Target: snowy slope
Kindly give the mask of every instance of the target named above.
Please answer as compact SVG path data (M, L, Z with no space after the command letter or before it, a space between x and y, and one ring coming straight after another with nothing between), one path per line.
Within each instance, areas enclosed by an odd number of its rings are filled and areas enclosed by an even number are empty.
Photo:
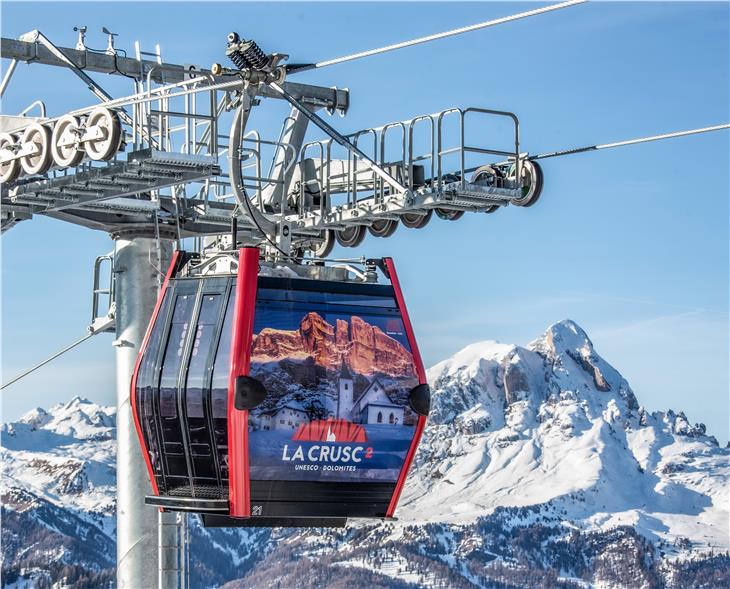
M620 373L598 355L586 333L572 321L562 321L524 348L487 342L472 345L430 369L428 375L435 394L433 416L398 513L403 520L467 522L498 507L548 504L554 513L584 529L604 529L621 524L632 525L649 539L673 543L678 537L691 537L694 547L730 549L728 518L729 451L706 434L703 425L691 427L682 413L665 412L648 413L639 406L630 386Z
M433 411L394 523L358 522L344 530L206 530L195 524L192 529L193 587L214 587L230 581L230 587L416 587L661 587L721 586L730 582L730 559L717 553L728 551L728 487L730 450L720 447L701 425L691 426L683 413L643 411L625 378L596 353L587 335L572 321L559 322L525 347L488 342L474 344L428 370L433 392ZM2 425L3 586L67 579L58 586L106 586L113 577L115 449L114 410L77 398L63 405L31 411L17 422Z
M4 490L10 487L21 488L53 504L72 509L82 514L106 533L112 533L114 528L116 470L115 409L101 407L87 400L76 397L67 403L55 406L47 412L39 408L31 411L16 422L3 425L0 431L2 438L2 474Z
M40 583L67 579L59 587L107 587L114 579L116 519L115 510L116 471L115 408L99 406L86 399L76 397L67 403L57 405L48 410L38 408L29 412L16 422L3 424L0 431L2 445L0 449L2 486L2 587L35 588ZM247 562L257 559L265 544L256 540L268 537L268 532L259 530L249 533L239 530L205 530L198 525L192 531L197 552L206 555L211 562L201 562L197 568L199 576L210 579L213 585L247 570Z

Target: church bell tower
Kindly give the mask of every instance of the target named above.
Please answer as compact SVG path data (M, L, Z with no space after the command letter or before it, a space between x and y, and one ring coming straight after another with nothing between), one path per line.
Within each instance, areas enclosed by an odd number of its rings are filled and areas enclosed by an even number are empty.
M346 419L352 421L353 417L352 412L354 400L354 380L346 361L343 359L340 372L338 379L338 395L337 418Z

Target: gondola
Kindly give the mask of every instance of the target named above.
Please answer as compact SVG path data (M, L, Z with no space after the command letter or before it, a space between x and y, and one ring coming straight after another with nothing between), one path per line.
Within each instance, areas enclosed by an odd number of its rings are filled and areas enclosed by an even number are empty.
M199 512L206 526L343 526L349 518L392 518L425 425L430 403L430 392L392 259L367 260L365 272L342 266L267 263L260 260L260 250L251 247L205 259L179 251L173 256L137 360L131 387L132 412L154 492L144 501L165 510ZM379 268L382 282L375 281Z

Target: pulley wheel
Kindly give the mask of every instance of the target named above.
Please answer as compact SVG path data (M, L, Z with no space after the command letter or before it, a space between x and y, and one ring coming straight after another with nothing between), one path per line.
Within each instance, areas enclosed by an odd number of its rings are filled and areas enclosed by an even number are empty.
M20 141L21 147L30 143L36 146L36 153L20 157L21 165L24 171L30 175L43 174L48 171L52 163L51 150L51 131L44 125L37 123L32 123L25 131Z
M327 230L322 233L324 238L318 245L308 247L315 258L327 258L331 253L335 244L335 238L333 230Z
M430 208L424 213L426 214L408 213L401 215L400 219L403 225L408 228L414 228L419 229L425 227L432 217L433 212Z
M512 204L523 207L529 207L535 204L538 200L541 194L543 186L543 173L540 165L536 162L529 160L522 161L521 171L522 181L523 179L522 195L520 198L512 199Z
M485 165L480 167L475 171L470 180L471 183L489 187L494 187L498 185L497 178L504 178L504 173L498 168L492 165Z
M82 161L84 154L83 150L77 148L77 141L81 126L79 118L70 115L65 115L58 120L53 130L52 136L51 149L53 160L57 165L64 168L77 166ZM63 140L64 144L60 145Z
M90 159L97 161L111 159L119 149L121 144L122 134L121 124L117 114L113 111L103 107L99 107L91 112L86 121L86 128L96 127L100 128L102 137L88 140L84 142L85 149Z
M457 210L452 210L440 208L435 209L436 214L440 219L454 221L460 219L463 215L465 211Z
M355 225L336 231L335 236L338 243L339 244L344 247L357 247L363 242L365 235L365 227L361 225Z
M19 159L15 159L0 163L0 183L6 183L14 181L19 175L21 167ZM10 148L16 145L16 139L10 133L0 133L0 151L8 150L15 154Z
M504 178L504 173L497 167L490 165L485 165L477 169L472 176L470 182L474 184L493 187L497 185L496 178ZM498 205L493 205L485 208L485 212L489 214L496 212L501 207Z
M375 237L387 238L393 235L398 226L398 220L377 220L368 227L368 231Z

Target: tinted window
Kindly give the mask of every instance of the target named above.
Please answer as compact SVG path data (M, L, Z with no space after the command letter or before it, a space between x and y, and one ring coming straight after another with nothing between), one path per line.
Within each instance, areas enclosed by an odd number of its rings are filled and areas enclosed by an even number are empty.
M185 342L190 323L195 297L190 294L183 294L176 297L171 326L165 354L163 361L160 385L160 411L162 417L177 417L177 387L180 368L182 361Z
M213 418L227 418L227 413L228 383L230 368L230 355L232 338L233 320L233 309L235 301L235 294L234 289L232 289L227 306L226 313L217 352L213 371L212 390Z
M136 389L137 398L136 400L138 415L147 445L150 461L154 471L157 476L161 475L162 471L161 467L160 450L157 434L154 401L158 391L156 379L157 372L156 368L166 320L172 298L172 292L167 290L158 314L158 319L153 325L148 343L137 374Z
M230 357L233 323L233 315L235 299L235 282L234 287L231 289L226 309L223 327L218 345L213 371L211 396L215 443L217 450L221 479L228 480L228 451L227 446L228 442L227 419L228 391L228 384L230 368Z
M219 313L222 296L218 294L205 294L202 300L198 321L196 326L187 377L186 399L187 403L187 413L189 418L204 418L203 401L203 389L206 377L206 370L213 343L213 337Z

